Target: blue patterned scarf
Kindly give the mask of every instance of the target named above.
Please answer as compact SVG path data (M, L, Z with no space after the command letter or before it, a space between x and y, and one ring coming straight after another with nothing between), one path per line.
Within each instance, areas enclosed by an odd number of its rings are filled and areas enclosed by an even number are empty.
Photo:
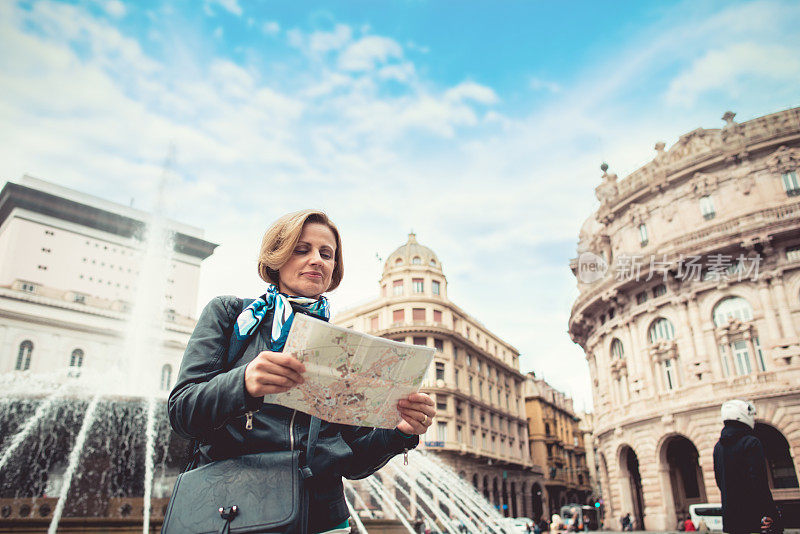
M284 346L294 317L294 313L291 304L298 305L312 314L329 319L329 305L327 300L323 295L316 299L298 296L292 296L280 293L274 285L269 285L266 293L257 299L242 311L236 321L234 328L234 335L240 340L248 337L255 331L266 315L268 311L274 310L270 340L270 351L281 352Z

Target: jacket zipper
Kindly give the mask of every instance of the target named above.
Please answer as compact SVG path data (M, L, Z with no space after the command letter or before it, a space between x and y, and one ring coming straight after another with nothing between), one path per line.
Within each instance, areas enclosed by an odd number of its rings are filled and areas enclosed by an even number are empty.
M297 412L296 408L293 412L292 417L290 421L290 451L293 451L294 447L294 437L293 428L295 417Z
M249 411L245 414L246 418L245 429L248 430L252 430L253 428L253 411Z

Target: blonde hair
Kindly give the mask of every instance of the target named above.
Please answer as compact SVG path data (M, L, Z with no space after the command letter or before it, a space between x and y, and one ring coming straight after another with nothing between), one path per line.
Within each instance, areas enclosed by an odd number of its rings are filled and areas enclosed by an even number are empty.
M330 291L339 286L343 276L343 263L341 242L338 229L323 211L308 209L287 214L281 217L268 228L263 237L258 258L258 274L265 281L279 287L279 270L290 258L300 238L304 226L309 223L318 223L327 226L334 234L336 245L334 256L335 263L330 286L325 291Z

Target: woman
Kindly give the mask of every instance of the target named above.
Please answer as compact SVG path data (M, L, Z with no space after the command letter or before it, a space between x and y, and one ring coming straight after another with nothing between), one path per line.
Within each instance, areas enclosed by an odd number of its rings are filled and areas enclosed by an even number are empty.
M242 300L232 297L217 297L206 306L188 343L177 382L169 398L169 414L172 427L179 435L200 441L197 464L264 451L305 449L311 416L279 405L262 403L264 394L285 392L303 382L304 365L291 354L281 353L295 312L305 313L328 321L328 305L323 293L336 289L343 276L341 241L336 226L320 211L306 210L283 216L268 229L263 238L258 264L259 275L269 286L266 294L243 309ZM312 468L314 475L309 485L309 532L349 532L349 513L344 498L342 478L357 479L366 477L378 470L394 456L416 447L435 416L434 402L427 394L416 393L398 402L400 423L393 430L356 427L322 421ZM226 366L225 358L231 336L247 339L261 334L271 349L256 353L255 343L250 343L239 360Z

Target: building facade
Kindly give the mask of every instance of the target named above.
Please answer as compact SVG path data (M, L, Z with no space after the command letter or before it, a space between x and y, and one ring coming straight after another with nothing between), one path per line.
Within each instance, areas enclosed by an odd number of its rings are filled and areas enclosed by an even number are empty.
M658 142L655 159L622 180L604 170L603 181L595 190L601 206L581 228L577 258L570 263L581 291L573 306L568 326L572 339L584 349L591 373L595 413L594 434L601 485L609 525L619 527L619 516L630 512L639 526L654 530L673 529L690 504L721 501L714 477L712 452L722 426L719 413L721 403L734 397L754 401L758 411L756 430L766 451L768 476L774 498L782 508L787 526L800 526L800 491L797 467L800 456L800 195L800 109L795 108L737 124L731 111L725 114L722 129L697 129L682 136L669 150Z
M525 410L527 414L530 455L533 463L544 466L544 487L534 484L534 518L559 513L561 506L571 503L587 504L592 499L592 489L590 483L590 473L587 466L583 432L580 427L580 419L575 414L572 399L554 388L543 379L538 378L532 372L527 374L525 386Z
M525 376L519 371L519 353L515 348L492 333L479 322L449 300L447 296L447 282L439 260L432 250L419 244L412 232L407 241L386 259L380 285L380 298L336 315L336 324L386 338L436 348L434 362L423 382L422 390L435 399L438 415L426 435L421 437L421 448L433 451L509 517L529 516L533 510L532 488L537 481L541 487L542 467L531 462L528 445L524 399Z
M153 264L144 235L153 218L150 214L26 176L19 183L7 182L0 193L0 373L61 374L65 376L118 368L127 357L120 350L142 295L152 294L164 317L153 319L160 332L162 349L146 365L147 380L164 392L169 391L175 379L183 351L194 326L200 263L213 252L216 245L204 240L202 230L172 221L161 221L160 225L173 237L157 255L164 265L158 265L154 276L144 276L149 264ZM127 375L131 382L142 378Z

